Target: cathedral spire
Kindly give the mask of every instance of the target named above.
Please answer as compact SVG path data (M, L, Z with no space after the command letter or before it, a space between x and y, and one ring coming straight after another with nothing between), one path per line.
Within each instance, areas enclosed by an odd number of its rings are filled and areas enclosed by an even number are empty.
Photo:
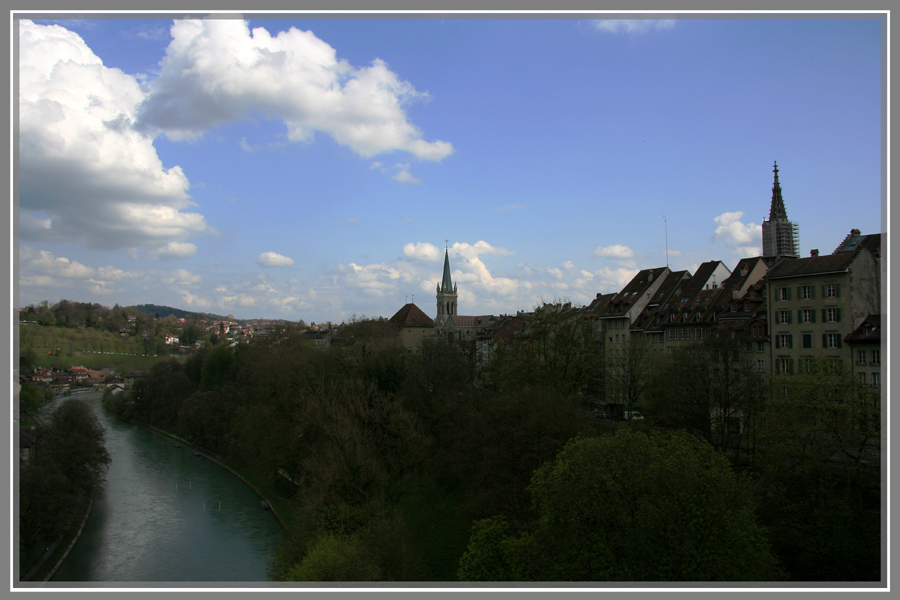
M777 160L774 165L774 182L772 190L772 197L770 211L769 220L787 220L787 215L782 196L782 192L778 177L778 171Z
M764 220L762 224L762 235L763 241L762 256L779 260L783 258L799 258L799 242L798 225L788 220L778 176L778 167L776 161L774 167L774 180L769 218Z

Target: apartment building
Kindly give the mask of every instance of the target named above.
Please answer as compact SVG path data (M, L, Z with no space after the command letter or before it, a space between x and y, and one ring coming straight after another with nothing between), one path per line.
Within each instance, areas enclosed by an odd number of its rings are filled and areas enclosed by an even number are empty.
M814 249L808 258L783 260L770 269L765 277L768 289L768 321L771 338L771 360L775 374L790 374L799 372L809 360L825 356L840 365L851 365L852 357L850 345L844 345L844 338L855 330L871 315L881 315L880 298L880 234L863 236L855 228L832 254L821 256Z

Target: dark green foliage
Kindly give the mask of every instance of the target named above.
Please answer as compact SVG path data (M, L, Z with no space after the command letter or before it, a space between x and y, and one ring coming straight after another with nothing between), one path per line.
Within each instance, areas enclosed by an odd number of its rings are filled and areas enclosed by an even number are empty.
M490 577L504 580L595 581L764 581L780 575L761 528L755 524L750 483L733 473L727 460L707 445L685 434L651 435L624 429L614 435L572 440L556 459L538 469L530 486L538 519L526 531L513 537L502 519L490 519L476 524L470 546L461 563L460 579Z
M104 471L111 460L104 446L105 433L89 406L80 400L68 400L59 406L42 431L32 461L20 469L19 508L19 522L21 561L20 566L23 571L28 569L34 556L31 551L36 547L40 550L50 541L65 530L83 500L102 484Z
M759 480L762 522L772 530L773 546L795 581L877 581L881 579L881 546L880 399L876 390L859 384L854 376L827 359L809 362L796 376L776 378L764 406L765 421L759 428L760 447L751 465Z

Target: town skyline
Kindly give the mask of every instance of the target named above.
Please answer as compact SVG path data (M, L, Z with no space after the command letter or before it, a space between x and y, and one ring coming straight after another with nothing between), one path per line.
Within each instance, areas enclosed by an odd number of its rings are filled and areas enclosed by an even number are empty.
M852 227L869 234L882 232L882 108L881 23L879 15L786 18L615 20L598 18L446 19L258 19L152 20L115 19L19 21L18 305L65 299L123 306L148 303L237 317L339 322L358 315L391 317L410 298L432 315L446 246L462 315L514 313L558 298L585 305L598 294L618 292L639 270L664 266L693 273L701 263L720 259L728 268L761 251L761 223L768 214L776 160L788 218L799 224L800 257L833 251Z

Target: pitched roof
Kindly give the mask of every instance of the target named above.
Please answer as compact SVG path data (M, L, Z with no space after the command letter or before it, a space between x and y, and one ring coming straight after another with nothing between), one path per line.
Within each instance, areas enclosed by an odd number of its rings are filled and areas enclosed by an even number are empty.
M774 279L846 271L857 255L857 252L843 252L836 254L821 256L814 256L803 258L788 258L780 262L767 272L765 279Z
M881 342L881 315L868 315L858 327L844 338L844 341L851 344L856 343L870 343L875 344Z
M397 313L389 319L390 324L400 327L433 327L435 322L413 303L408 303L401 308Z
M453 315L450 317L458 327L475 327L479 326L486 327L494 320L492 316L488 315L484 316L475 316Z

